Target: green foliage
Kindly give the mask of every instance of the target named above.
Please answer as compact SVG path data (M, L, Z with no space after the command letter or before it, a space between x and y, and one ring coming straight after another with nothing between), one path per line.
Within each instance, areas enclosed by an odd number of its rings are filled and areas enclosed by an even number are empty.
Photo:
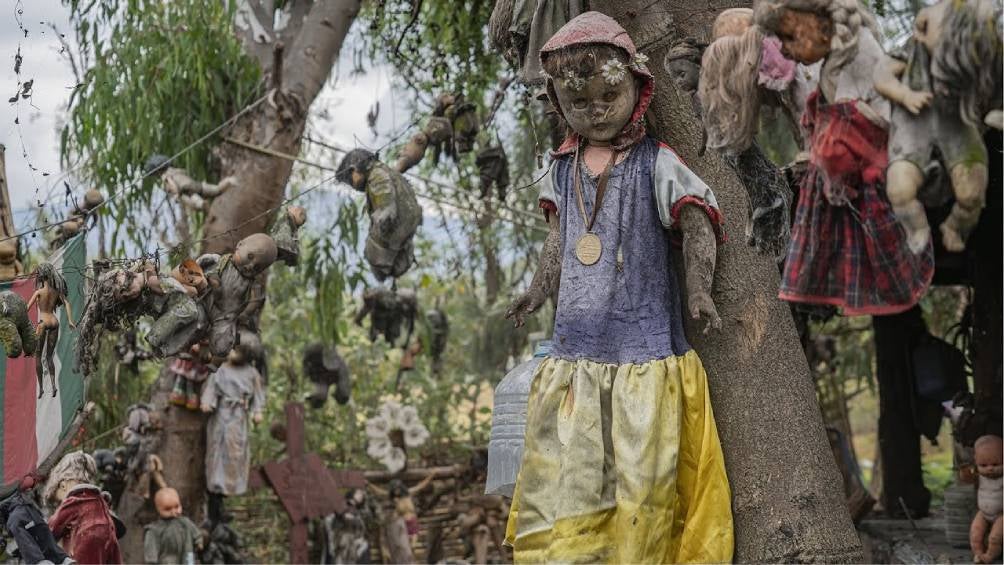
M142 210L150 212L154 201L153 178L131 188L126 185L141 175L143 162L153 154L174 155L227 120L257 95L260 70L255 62L246 56L231 28L233 5L226 2L138 0L63 0L69 6L83 58L91 63L76 94L71 100L70 115L61 137L61 152L65 167L79 156L86 161L85 178L108 194L127 188L102 211L114 216L113 251L122 249L123 239L140 244L152 235L127 220ZM188 169L195 178L210 179L215 178L210 151L213 139L182 154L173 165ZM117 232L124 227L125 239Z

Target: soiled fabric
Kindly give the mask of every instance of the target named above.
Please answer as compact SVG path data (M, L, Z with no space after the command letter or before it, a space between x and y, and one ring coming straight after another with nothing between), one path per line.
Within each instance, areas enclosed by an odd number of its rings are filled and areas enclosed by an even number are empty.
M417 200L413 190L402 175L380 162L375 162L369 172L366 186L367 204L371 222L365 245L364 255L377 279L381 281L389 277L396 278L408 271L414 261L413 238L418 227L422 222L422 209Z
M250 462L249 417L253 414L260 414L264 407L264 390L260 373L249 364L239 366L226 363L210 376L204 388L201 400L202 405L211 407L213 411L207 426L207 447L205 461L208 492L230 496L246 493Z
M67 560L68 556L57 543L45 519L37 507L25 493L17 491L0 504L0 515L5 519L4 524L11 537L15 540L21 557L21 561L25 563L39 563L46 560L56 564L60 564Z
M575 244L585 227L574 197L571 156L558 159L540 197L557 211L562 235L562 268L552 350L537 370L530 394L524 456L506 532L517 562L606 562L610 563L731 562L733 547L730 492L701 362L684 335L678 285L670 257L672 234L682 204L700 205L717 229L722 222L711 190L668 149L647 137L612 169L605 197L593 229L603 245L599 263L586 267L575 256ZM583 167L580 171L586 210L592 210L597 181Z
M75 561L82 564L114 564L123 563L117 539L116 530L110 509L97 486L88 484L81 484L70 490L66 497L49 520L49 527L57 541L67 539L64 546Z
M162 518L146 526L144 537L144 559L147 564L195 564L195 550L201 543L201 531L188 517L180 516L171 518Z

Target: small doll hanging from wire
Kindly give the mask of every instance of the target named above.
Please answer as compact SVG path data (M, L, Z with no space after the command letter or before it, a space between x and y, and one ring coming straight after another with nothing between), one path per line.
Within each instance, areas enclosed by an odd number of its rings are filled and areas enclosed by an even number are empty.
M32 306L37 304L39 321L37 326L38 348L36 359L36 373L38 381L38 398L43 397L43 368L48 370L52 387L52 396L56 397L57 389L56 382L57 378L54 363L55 347L58 342L60 322L56 310L61 306L65 306L68 323L71 329L76 329L68 296L67 282L51 263L44 262L39 264L35 271L35 291L28 303L29 313Z

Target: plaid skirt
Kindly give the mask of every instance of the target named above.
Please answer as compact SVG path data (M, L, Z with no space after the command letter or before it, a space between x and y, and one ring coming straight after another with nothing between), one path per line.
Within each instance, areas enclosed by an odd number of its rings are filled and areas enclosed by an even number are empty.
M923 253L915 255L907 248L905 232L896 219L879 183L864 184L849 192L845 204L833 204L825 193L823 172L810 165L802 184L779 294L781 299L792 302L829 305L841 308L844 315L884 315L902 312L916 304L931 283L934 269L933 247L929 246Z

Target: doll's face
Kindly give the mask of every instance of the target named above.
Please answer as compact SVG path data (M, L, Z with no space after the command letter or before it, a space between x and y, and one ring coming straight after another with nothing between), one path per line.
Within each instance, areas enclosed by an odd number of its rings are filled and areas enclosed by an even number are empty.
M182 507L180 498L176 490L172 488L163 488L158 490L155 496L155 504L158 514L163 518L168 518L177 517L182 515Z
M698 88L700 73L700 66L689 60L684 58L678 58L666 64L666 69L675 86L682 92L689 94L696 92Z
M233 254L233 263L245 278L253 278L265 270L275 261L277 254L277 249L273 239L268 235L259 233L246 237L238 243Z
M623 78L617 84L609 85L602 73L597 73L575 85L568 84L560 77L554 79L553 83L559 104L570 127L583 138L595 142L609 142L615 138L628 123L636 106L638 97L638 88L632 74L625 69ZM571 86L581 86L577 90Z
M981 438L981 440L975 448L974 457L977 468L977 472L982 476L989 478L996 478L1001 477L1004 472L1004 466L1002 463L1004 445L999 437L987 442Z
M230 363L237 365L241 365L245 362L245 358L244 354L239 347L234 347L229 353L227 358Z
M288 208L287 213L290 220L297 226L302 226L306 221L306 211L303 207L299 206L292 206Z
M826 57L830 53L833 28L831 20L821 15L810 12L789 9L784 11L779 21L776 35L783 45L782 52L788 58L800 63L808 65L815 63Z

